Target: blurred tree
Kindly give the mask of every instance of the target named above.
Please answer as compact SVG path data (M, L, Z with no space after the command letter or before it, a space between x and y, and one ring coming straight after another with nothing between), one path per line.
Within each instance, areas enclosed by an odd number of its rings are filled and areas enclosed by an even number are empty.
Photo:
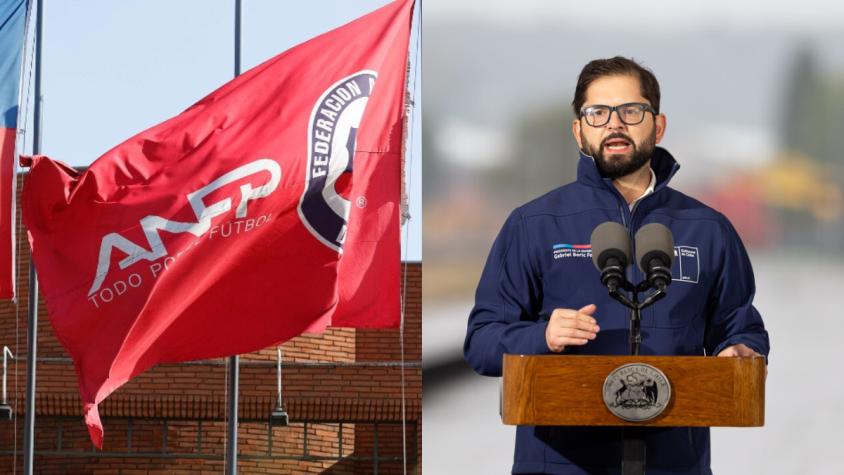
M825 125L826 137L826 148L828 161L834 163L840 167L844 167L844 136L842 132L842 124L844 124L844 78L839 76L831 78L827 83L825 88L825 100L828 113Z
M421 143L423 161L422 170L423 196L423 203L438 196L445 190L447 190L447 182L448 178L447 167L441 154L434 145L434 123L431 115L428 111L432 108L426 106L423 110L422 129L422 145Z
M841 124L844 119L844 82L839 78L821 74L814 56L813 49L806 43L796 49L786 86L781 117L781 134L784 150L799 153L821 162L844 164L844 156L839 152L844 144L844 137L841 133Z
M789 78L787 82L780 122L784 153L779 158L792 165L803 159L807 165L792 170L775 181L766 200L776 211L781 227L782 245L841 251L844 241L840 237L844 228L840 205L842 190L844 186L844 136L841 132L841 125L844 120L844 79L820 72L813 53L816 49L805 43L795 50ZM802 188L800 193L789 193L789 186L807 180L808 184ZM820 190L827 190L820 199L813 199ZM772 173L772 167L767 167L768 175ZM786 167L782 162L780 168Z
M506 196L500 196L516 204L530 200L575 179L578 157L577 145L571 134L571 124L573 115L567 103L557 103L548 107L539 109L521 117L514 125L514 159L509 161L509 165L490 172L488 177L490 186L496 190L507 190Z

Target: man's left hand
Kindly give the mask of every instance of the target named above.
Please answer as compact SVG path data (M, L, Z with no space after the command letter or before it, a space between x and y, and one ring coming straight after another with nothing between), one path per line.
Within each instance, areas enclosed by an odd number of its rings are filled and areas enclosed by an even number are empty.
M743 344L737 344L728 347L722 350L717 356L720 357L741 357L764 356Z

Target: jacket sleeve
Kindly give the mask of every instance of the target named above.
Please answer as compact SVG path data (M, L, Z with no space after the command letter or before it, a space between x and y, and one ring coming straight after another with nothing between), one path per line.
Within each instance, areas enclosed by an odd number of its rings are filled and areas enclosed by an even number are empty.
M495 241L489 255L476 292L475 304L469 317L467 333L464 344L464 358L479 374L499 377L502 373L502 358L505 353L526 354L542 354L550 352L545 339L545 331L547 322L538 318L541 302L541 290L540 277L531 262L523 218L516 209L510 216Z
M724 240L723 253L718 279L709 300L709 317L707 321L705 337L705 348L708 355L716 355L726 347L741 343L767 357L769 353L769 338L760 314L752 303L755 292L755 282L749 258L737 232L725 217L721 216L722 234Z

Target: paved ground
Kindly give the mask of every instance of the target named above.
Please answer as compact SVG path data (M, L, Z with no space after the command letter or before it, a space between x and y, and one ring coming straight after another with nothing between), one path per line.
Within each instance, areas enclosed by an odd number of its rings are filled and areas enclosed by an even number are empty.
M760 255L752 256L757 278L757 307L762 312L771 335L772 349L766 392L766 427L753 429L713 428L713 471L719 475L788 474L844 474L844 363L844 314L838 301L844 294L844 259L801 258L790 256ZM459 357L470 302L437 305L426 302L423 324L423 354L426 370L435 368L433 380L426 371L423 405L423 466L425 474L508 474L512 458L514 429L501 424L498 416L499 382L497 378L485 378L464 370L453 361Z

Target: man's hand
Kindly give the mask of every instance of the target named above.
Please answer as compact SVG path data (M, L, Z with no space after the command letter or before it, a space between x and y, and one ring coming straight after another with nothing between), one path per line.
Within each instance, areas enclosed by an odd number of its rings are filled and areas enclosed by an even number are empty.
M762 356L762 355L750 348L743 344L737 344L728 347L722 350L717 356L720 357L743 357L758 356Z
M596 305L590 303L579 310L567 309L555 309L552 313L546 328L546 343L551 351L559 353L567 346L574 345L584 345L589 341L595 339L597 333L600 329L592 315L596 309Z

